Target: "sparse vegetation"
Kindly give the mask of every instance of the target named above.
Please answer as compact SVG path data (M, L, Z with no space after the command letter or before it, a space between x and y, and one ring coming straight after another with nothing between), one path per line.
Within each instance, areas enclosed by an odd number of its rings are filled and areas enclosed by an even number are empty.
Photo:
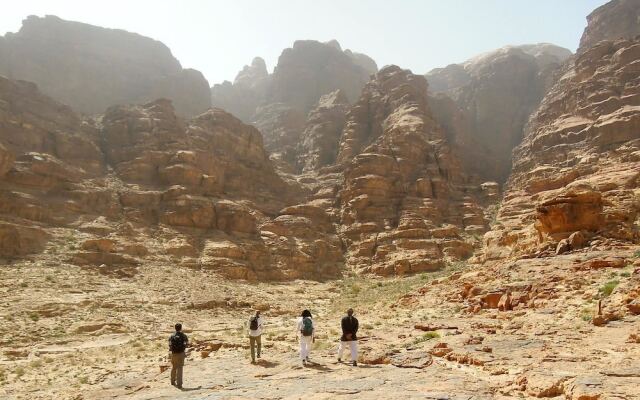
M633 257L636 258L640 258L640 250L636 250L633 254Z
M606 297L610 296L616 287L618 286L619 282L618 280L611 280L598 289L601 296Z
M416 345L433 339L440 338L440 334L438 332L434 331L429 331L420 336L414 338L414 339L408 346Z
M343 279L340 283L339 289L341 294L334 300L332 308L334 312L343 312L346 308L351 307L355 308L372 305L380 302L387 303L394 303L401 297L425 285L425 282L442 277L467 268L466 262L456 262L451 264L439 271L404 277L385 279L375 279L359 276L354 276Z
M18 378L22 377L25 373L25 369L22 367L17 367L14 372Z

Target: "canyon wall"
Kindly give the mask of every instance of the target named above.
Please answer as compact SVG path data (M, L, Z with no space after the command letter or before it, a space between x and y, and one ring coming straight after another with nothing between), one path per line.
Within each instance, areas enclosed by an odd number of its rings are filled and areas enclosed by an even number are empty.
M601 40L587 50L583 48L571 63L564 68L562 76L546 96L529 122L524 140L514 151L514 165L493 231L485 235L486 257L490 259L527 254L561 253L574 249L590 246L595 249L623 243L638 243L640 239L640 40Z
M435 117L444 127L448 138L460 151L466 170L486 181L505 182L511 170L511 150L520 143L525 123L555 79L554 75L560 66L571 54L569 50L548 44L510 46L477 56L461 64L453 64L446 67L433 70L426 74L433 97L432 103Z

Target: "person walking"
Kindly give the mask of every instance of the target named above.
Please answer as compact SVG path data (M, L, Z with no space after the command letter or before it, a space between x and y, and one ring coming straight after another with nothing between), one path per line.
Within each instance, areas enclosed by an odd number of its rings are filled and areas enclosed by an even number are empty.
M182 325L178 322L175 326L175 331L169 338L169 348L171 360L171 385L175 386L180 389L182 389L183 377L183 369L185 358L186 358L185 351L188 344L188 336L182 332Z
M263 319L260 314L260 310L256 310L255 315L249 319L249 337L252 363L256 363L256 349L257 351L257 358L260 359L261 355L261 338L263 327Z
M338 352L338 362L341 362L342 355L348 344L349 348L350 346L351 359L353 366L357 366L357 337L356 335L359 327L359 323L356 317L353 316L354 311L350 307L347 312L347 316L343 317L341 321L342 334Z
M298 317L296 328L296 335L299 336L300 346L300 358L304 366L309 360L309 355L314 341L314 337L315 327L312 318L312 316L309 310L304 310L299 318Z

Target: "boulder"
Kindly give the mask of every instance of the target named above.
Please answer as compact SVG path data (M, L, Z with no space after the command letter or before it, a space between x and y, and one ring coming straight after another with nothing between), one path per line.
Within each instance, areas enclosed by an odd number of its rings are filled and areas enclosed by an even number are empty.
M0 221L0 257L12 258L19 257L43 251L49 237L49 234L44 230L38 227L24 226Z

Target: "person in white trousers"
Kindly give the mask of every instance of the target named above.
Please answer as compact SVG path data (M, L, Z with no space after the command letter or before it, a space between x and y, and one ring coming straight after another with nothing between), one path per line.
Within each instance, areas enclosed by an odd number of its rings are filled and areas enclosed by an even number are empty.
M304 366L309 360L309 356L314 340L314 336L315 328L314 324L312 320L312 316L309 310L303 310L301 317L298 318L296 326L296 335L299 336L300 346L300 358Z
M340 344L338 351L338 362L341 362L342 355L347 345L350 347L351 359L353 366L357 366L357 337L356 335L359 327L359 323L356 317L353 316L353 310L351 307L347 312L347 316L343 317L341 322L342 334Z

